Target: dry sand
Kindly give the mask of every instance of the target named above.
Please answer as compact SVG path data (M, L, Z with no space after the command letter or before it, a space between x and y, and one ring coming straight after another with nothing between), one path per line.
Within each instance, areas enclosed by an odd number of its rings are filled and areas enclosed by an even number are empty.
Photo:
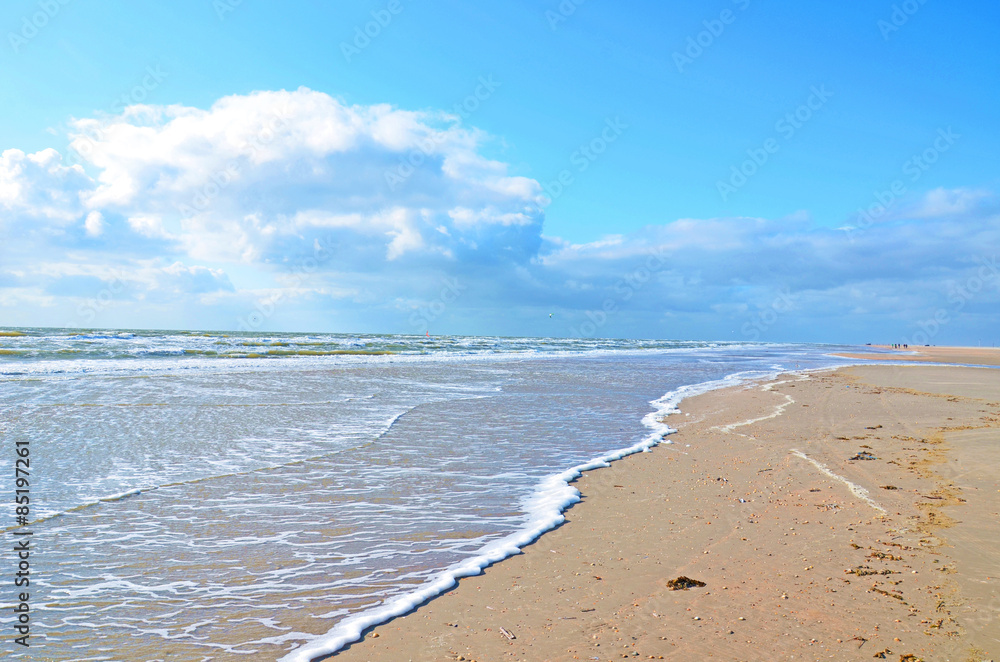
M851 358L857 358L881 361L925 362L976 365L1000 365L1000 348L944 347L911 347L906 350L897 350L901 353L885 354L851 353L839 355ZM883 349L892 349L886 346L877 346Z
M1000 485L1000 370L955 367L862 366L714 392L686 400L669 422L680 430L654 450L588 473L577 482L584 500L567 512L568 522L524 550L406 616L384 624L335 657L339 660L455 660L502 661L662 659L671 660L1000 660ZM670 591L666 582L681 575L705 582L704 587Z

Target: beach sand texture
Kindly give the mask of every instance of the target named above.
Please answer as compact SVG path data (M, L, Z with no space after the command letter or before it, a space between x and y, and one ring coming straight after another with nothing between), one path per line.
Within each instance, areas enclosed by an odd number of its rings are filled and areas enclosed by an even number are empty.
M839 355L851 358L858 358L881 361L923 362L955 364L982 365L1000 365L1000 348L964 347L911 347L905 350L897 350L901 353L894 354L843 353ZM886 346L878 346L884 349L891 349Z
M611 660L634 659L699 660L1000 660L1000 392L1000 370L925 366L862 366L777 380L693 397L669 421L679 431L654 450L586 474L576 483L585 498L566 513L568 522L524 550L406 616L381 625L335 657L339 660ZM682 575L706 583L703 587L671 591L666 582Z

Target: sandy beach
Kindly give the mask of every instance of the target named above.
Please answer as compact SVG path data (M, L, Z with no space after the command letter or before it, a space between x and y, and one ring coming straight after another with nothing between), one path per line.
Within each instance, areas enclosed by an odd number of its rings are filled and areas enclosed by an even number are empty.
M715 659L724 660L933 660L976 661L1000 659L1000 502L996 469L1000 464L1000 371L980 368L899 365L855 367L807 375L786 375L774 381L692 397L668 421L679 430L663 445L584 475L576 484L584 499L566 513L567 523L511 557L407 615L368 631L364 639L335 655L338 660L527 660ZM675 591L667 583L682 576L705 584ZM987 363L964 351L950 361Z
M861 353L839 354L846 357L883 361L923 362L974 365L1000 365L1000 348L964 347L911 347L904 350L895 350L899 353L887 354L880 353L876 354ZM883 349L892 349L887 346L877 346Z

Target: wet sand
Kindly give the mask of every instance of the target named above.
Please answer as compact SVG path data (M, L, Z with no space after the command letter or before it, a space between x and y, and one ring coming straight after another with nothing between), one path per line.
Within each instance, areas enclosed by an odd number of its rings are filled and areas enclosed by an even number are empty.
M777 380L690 398L669 421L678 431L667 444L588 473L576 483L584 499L567 512L567 523L482 575L462 580L457 588L404 616L369 631L364 639L337 654L336 660L459 660L498 661L663 659L670 660L1000 660L1000 371L980 368L921 366L864 366ZM673 591L666 582L683 575L706 585Z

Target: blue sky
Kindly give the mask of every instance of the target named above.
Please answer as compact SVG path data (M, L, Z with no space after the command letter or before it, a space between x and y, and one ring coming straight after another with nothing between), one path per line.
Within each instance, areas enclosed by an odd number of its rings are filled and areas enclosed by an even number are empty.
M172 3L39 0L0 7L0 84L6 92L0 115L0 324L531 335L992 344L1000 327L997 107L1000 11L996 3L934 0L841 5L741 0L666 3L586 1L267 3L257 0L181 0Z

